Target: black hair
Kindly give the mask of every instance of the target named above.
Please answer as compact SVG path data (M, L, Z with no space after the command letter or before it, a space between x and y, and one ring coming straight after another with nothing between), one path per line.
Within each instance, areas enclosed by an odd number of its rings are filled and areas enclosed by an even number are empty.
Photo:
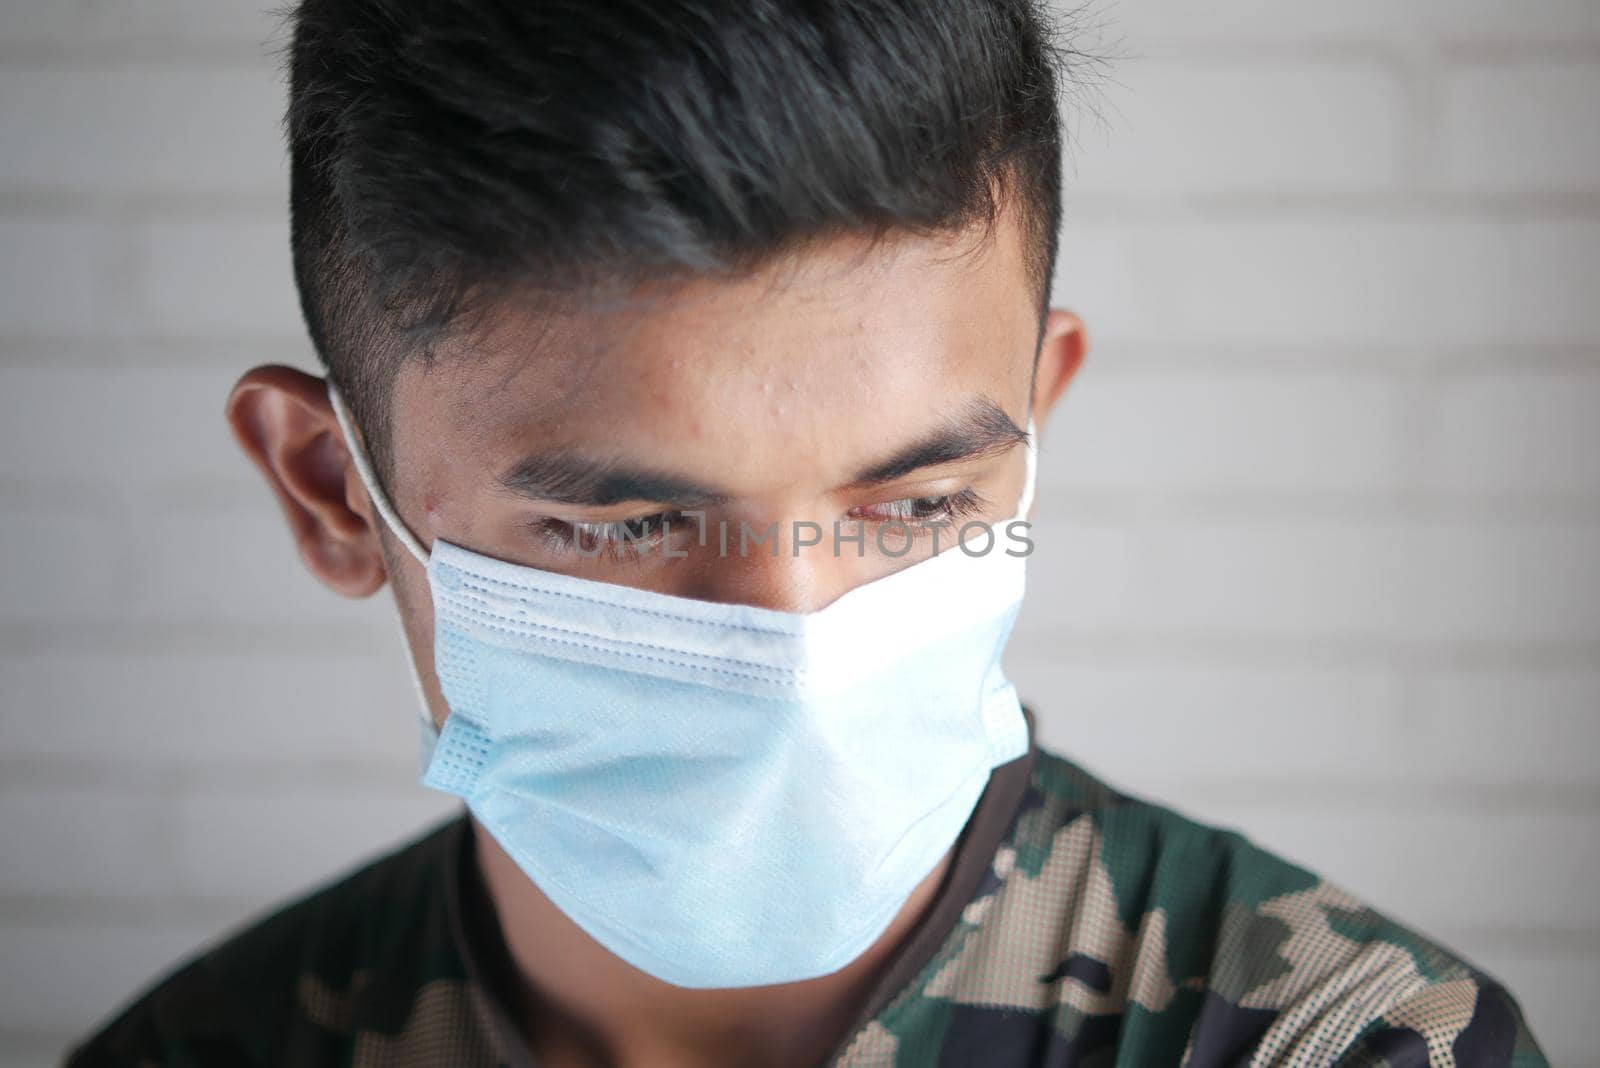
M488 297L511 290L579 298L586 287L744 269L808 241L835 234L954 231L995 218L1002 202L1016 202L1031 246L1042 315L1055 258L1060 212L1062 135L1057 110L1062 57L1043 0L302 0L291 12L289 136L293 259L302 306L314 346L367 433L380 470L387 466L388 398L397 369Z

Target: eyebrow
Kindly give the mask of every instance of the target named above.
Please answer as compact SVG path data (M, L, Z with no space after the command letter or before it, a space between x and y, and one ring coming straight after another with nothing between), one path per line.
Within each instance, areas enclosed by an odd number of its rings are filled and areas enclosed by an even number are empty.
M855 480L858 485L882 484L896 480L922 468L980 459L1009 449L1028 440L1028 435L991 399L981 396L973 399L942 428L921 441L860 473Z
M527 456L505 471L498 480L504 489L519 496L576 507L605 507L632 501L667 502L679 508L709 507L726 503L731 496L720 489L664 472L593 458L576 451L558 451ZM979 459L1027 442L1028 436L992 400L979 396L970 401L938 431L859 473L852 485L870 485L891 482L923 468Z
M679 507L702 507L724 503L730 498L720 491L670 474L643 468L620 466L614 462L594 459L575 452L555 452L525 457L500 476L500 484L509 491L521 496L578 507L604 507L631 501L670 502Z

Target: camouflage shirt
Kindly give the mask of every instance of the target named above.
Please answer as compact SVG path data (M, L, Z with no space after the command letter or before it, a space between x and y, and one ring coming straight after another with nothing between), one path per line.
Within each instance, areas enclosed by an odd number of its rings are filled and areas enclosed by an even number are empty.
M1037 749L996 771L960 841L938 898L889 964L829 1062L832 1068L1323 1065L1458 1068L1546 1065L1513 999L1497 982L1457 956L1374 912L1338 888L1255 847L1237 833L1214 829L1114 791L1063 759ZM464 817L269 918L178 970L69 1057L71 1068L105 1065L244 1066L534 1066L535 1060L508 1012L506 962L472 858L472 830Z

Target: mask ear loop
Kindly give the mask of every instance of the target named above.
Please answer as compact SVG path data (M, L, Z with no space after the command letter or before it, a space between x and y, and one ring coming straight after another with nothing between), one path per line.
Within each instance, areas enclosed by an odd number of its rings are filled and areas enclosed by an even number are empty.
M424 567L428 566L429 555L395 511L379 483L368 456L355 429L354 421L346 406L338 389L331 380L327 384L327 393L345 440L346 446L365 489L388 528ZM426 774L439 736L402 620L395 616L417 702L419 737L419 775Z
M391 532L426 569L429 561L429 553L397 514L377 478L369 457L355 428L354 422L336 385L330 379L327 383L327 394L345 439L346 446L368 495Z

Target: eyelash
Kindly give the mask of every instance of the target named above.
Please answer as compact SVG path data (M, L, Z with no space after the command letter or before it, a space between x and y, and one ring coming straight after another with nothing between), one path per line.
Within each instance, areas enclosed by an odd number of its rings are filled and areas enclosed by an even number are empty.
M654 551L666 536L668 525L698 526L682 511L667 511L629 520L595 524L577 523L554 519L538 519L531 526L548 549L560 553L574 552L581 544L587 557L605 556L618 561L638 561L647 551ZM899 507L902 514L868 518L856 514L867 509L853 509L849 517L863 523L903 524L915 538L928 536L935 525L980 515L988 502L975 491L969 488L951 494L918 498L907 498L872 506L876 509Z
M889 509L894 513L887 516L866 518L858 514L869 509L853 509L849 516L860 521L884 524L895 523L903 524L910 528L914 536L924 536L934 524L967 518L982 513L986 501L970 488L951 494L918 498L907 498L872 506L871 509Z
M665 537L667 525L692 525L686 515L679 511L668 511L623 521L600 523L576 523L553 519L537 519L533 524L536 533L550 549L562 553L576 551L581 545L584 554L591 558L605 556L615 560L638 560L646 550L654 551Z

